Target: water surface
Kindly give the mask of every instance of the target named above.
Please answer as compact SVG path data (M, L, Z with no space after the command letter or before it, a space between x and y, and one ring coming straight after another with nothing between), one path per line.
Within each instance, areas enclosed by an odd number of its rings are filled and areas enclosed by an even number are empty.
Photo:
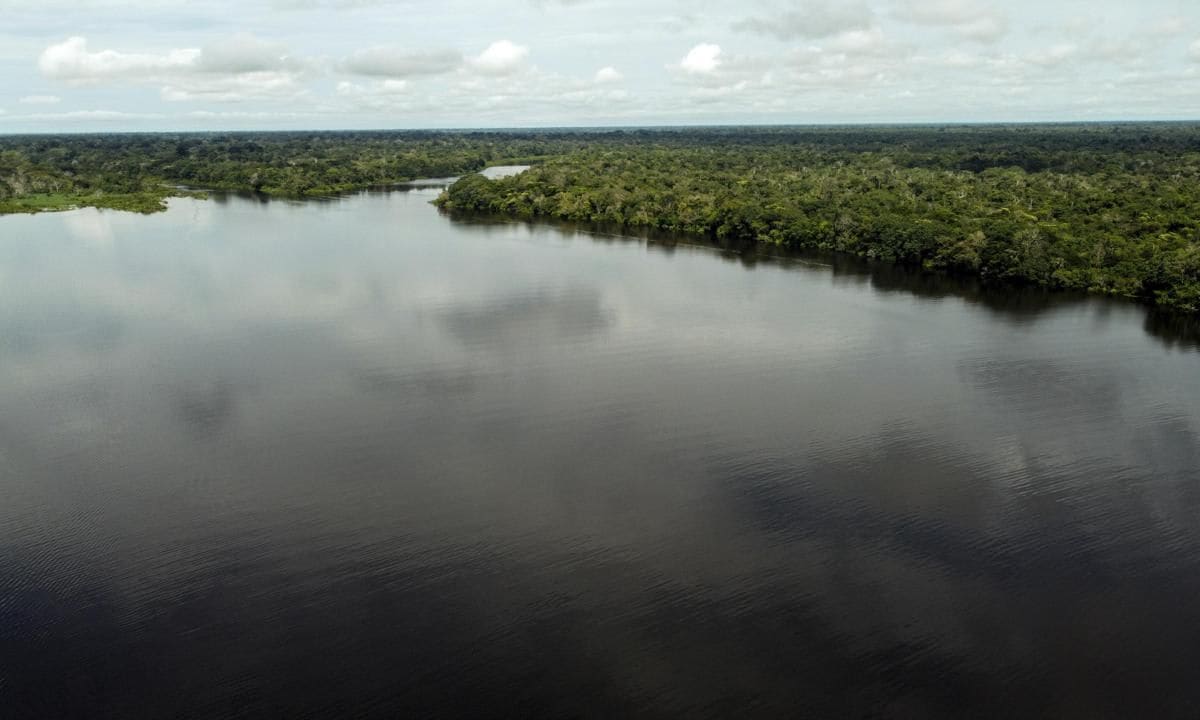
M321 202L172 201L169 212L148 217L92 210L0 218L0 695L4 718L259 717L1198 717L1200 704L1200 354L1193 339L1136 305L1029 293L997 293L894 271L732 257L707 249L590 235L558 227L452 220L428 205L436 187Z

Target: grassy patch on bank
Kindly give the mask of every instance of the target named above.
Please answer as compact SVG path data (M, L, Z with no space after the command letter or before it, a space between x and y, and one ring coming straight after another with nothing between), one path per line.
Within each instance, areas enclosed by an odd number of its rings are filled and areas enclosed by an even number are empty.
M114 194L97 193L87 194L72 194L47 193L28 195L15 198L0 199L0 214L30 213L63 211L87 207L128 211L148 214L165 210L167 194L150 193Z

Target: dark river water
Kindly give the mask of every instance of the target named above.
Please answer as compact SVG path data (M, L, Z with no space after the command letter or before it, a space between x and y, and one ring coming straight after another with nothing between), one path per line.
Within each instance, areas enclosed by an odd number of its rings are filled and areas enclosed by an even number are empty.
M899 271L762 258L537 226L451 219L430 206L436 187L302 204L235 198L173 201L168 212L151 216L92 211L0 218L0 718L367 717L897 717L1200 717L1200 353L1193 333L1134 304L980 288Z

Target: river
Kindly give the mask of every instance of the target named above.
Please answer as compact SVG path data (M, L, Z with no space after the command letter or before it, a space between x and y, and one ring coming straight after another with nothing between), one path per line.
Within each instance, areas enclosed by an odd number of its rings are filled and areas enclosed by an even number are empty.
M447 218L429 204L438 187L301 203L230 197L172 200L168 212L147 216L90 210L0 218L0 694L4 718L269 717L1200 717L1200 350L1192 337L1129 302L988 289L888 268L730 255L713 249L582 232L568 227Z

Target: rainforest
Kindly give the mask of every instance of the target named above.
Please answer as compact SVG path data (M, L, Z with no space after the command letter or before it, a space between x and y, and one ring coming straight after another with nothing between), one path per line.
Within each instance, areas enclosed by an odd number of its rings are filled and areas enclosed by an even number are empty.
M167 197L216 190L247 191L266 196L308 198L388 186L417 178L462 176L435 201L447 212L494 213L513 218L548 218L678 233L724 243L748 243L837 252L1008 282L1123 296L1188 313L1200 312L1200 125L1188 123L1117 124L666 128L596 130L331 132L26 136L0 137L0 213L33 212L85 206L151 212L164 208ZM486 179L476 171L496 164L531 164L530 171L502 179Z

